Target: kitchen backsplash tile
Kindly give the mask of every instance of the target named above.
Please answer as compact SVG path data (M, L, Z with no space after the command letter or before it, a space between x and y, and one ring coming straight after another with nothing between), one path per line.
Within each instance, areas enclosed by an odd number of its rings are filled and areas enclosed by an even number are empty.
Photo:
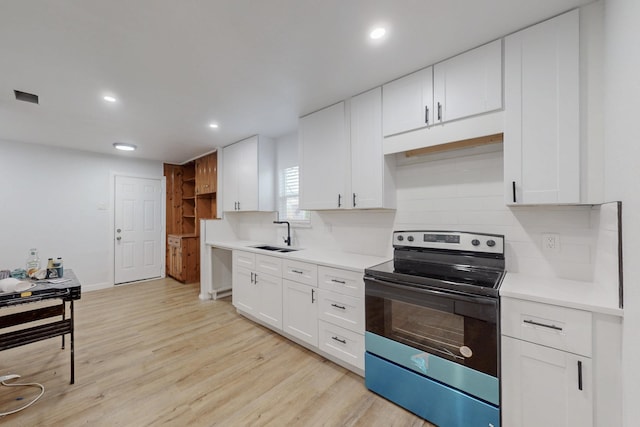
M475 148L414 158L406 158L401 154L397 155L396 181L397 191L397 211L323 211L311 213L311 227L292 228L294 245L305 247L314 247L381 256L392 256L391 231L418 229L471 231L504 234L506 238L506 262L508 271L524 273L540 277L553 277L590 281L595 277L610 281L614 269L612 259L617 256L617 210L607 208L601 212L600 206L505 206L503 195L503 156L500 143L492 147ZM272 225L275 213L244 213L232 215L239 238L280 243L282 230ZM557 233L560 238L560 249L556 252L542 250L543 233Z

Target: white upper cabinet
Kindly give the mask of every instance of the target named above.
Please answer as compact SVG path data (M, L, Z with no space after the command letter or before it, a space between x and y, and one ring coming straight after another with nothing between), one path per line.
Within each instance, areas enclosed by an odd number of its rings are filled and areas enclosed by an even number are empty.
M386 159L382 152L382 138L381 89L377 88L352 98L346 102L341 102L301 118L299 128L300 184L300 208L310 210L364 208L395 208L395 195L393 187L393 171L395 163L392 157Z
M384 85L383 90L383 135L387 137L467 117L502 109L502 40L497 40Z
M395 156L383 156L382 141L382 107L381 88L379 87L354 97L350 101L351 193L351 199L347 204L352 208L395 208L396 204L394 176L395 172Z
M433 66L433 77L434 97L433 102L435 123L441 123L492 111L502 109L502 40L495 41L449 59Z
M254 136L225 147L223 151L223 206L225 211L273 211L275 204L275 148L272 140L262 137Z
M425 127L433 123L433 70L431 66L386 84L383 87L383 135L387 136Z
M579 117L580 111L579 88L579 14L577 9L509 36L505 40L505 121L504 146L505 200L508 204L580 203L580 144Z
M301 118L299 122L299 153L300 175L300 208L310 210L343 208L347 206L348 192L349 144L344 101Z

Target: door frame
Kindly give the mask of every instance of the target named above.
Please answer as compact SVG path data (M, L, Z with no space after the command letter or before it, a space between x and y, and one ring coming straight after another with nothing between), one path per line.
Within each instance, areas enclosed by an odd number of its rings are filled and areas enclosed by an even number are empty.
M160 255L161 259L161 273L160 278L166 278L166 176L155 176L135 174L111 171L110 173L109 182L110 193L109 198L110 202L108 215L109 219L109 230L108 235L111 242L109 246L109 264L111 267L108 272L109 276L108 283L115 287L115 242L115 198L116 176L122 177L144 179L159 180L161 185L161 251ZM145 280L134 282L128 282L120 285L132 284L147 281ZM158 280L156 279L146 279L149 280Z

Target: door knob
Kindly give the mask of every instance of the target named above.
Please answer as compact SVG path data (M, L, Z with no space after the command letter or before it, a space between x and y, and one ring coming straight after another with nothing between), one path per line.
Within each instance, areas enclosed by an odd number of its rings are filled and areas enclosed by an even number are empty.
M119 228L116 230L119 234L121 231L121 229Z
M122 239L121 235L120 237L119 235L116 239L119 241Z

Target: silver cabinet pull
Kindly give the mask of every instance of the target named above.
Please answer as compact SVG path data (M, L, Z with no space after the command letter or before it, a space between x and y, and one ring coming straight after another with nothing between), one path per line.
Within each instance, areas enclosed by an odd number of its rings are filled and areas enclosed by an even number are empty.
M442 121L442 106L440 102L438 102L437 105L437 115L438 121Z
M428 106L425 106L425 124L428 125L429 123L429 110Z
M547 328L559 331L561 331L564 329L561 327L559 327L555 325L549 325L530 320L527 319L522 322L533 325Z

